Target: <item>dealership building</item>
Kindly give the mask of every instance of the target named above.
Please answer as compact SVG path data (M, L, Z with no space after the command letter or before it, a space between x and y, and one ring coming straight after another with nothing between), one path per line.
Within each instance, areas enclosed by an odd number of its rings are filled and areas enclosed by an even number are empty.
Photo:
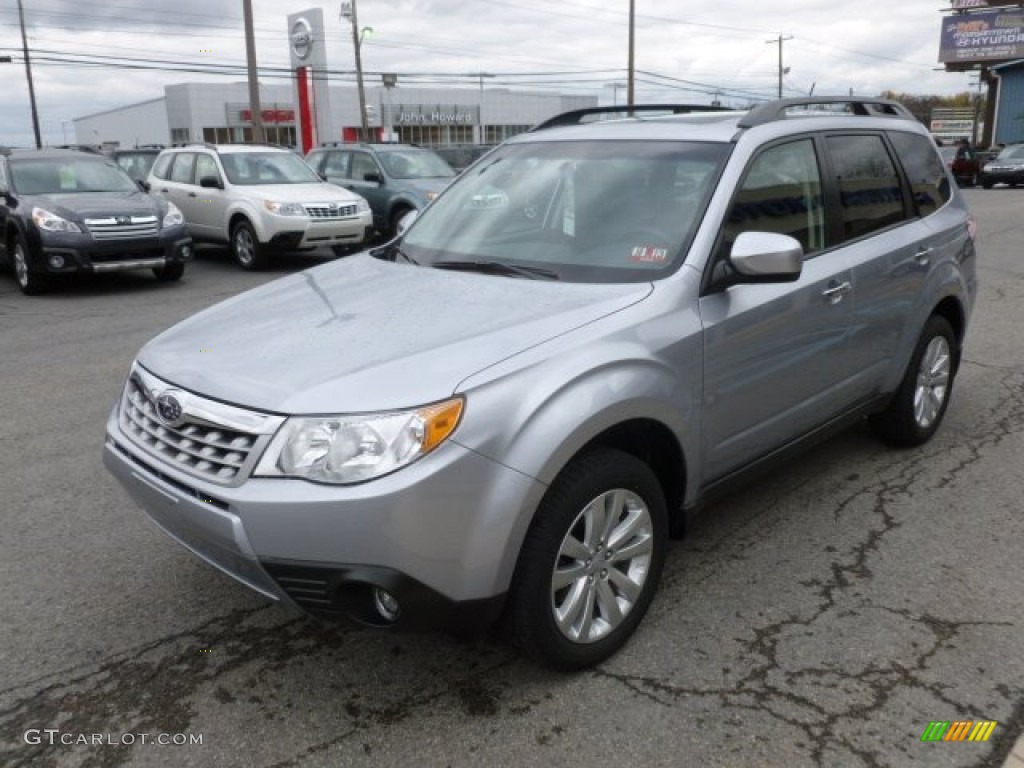
M380 140L393 140L431 146L465 143L498 143L560 112L598 105L597 96L564 95L541 92L523 92L504 89L398 87L369 86L365 88L366 115L370 130ZM229 84L185 83L165 86L163 97L73 119L76 143L128 146L206 141L216 143L252 141L252 122L246 82ZM293 98L293 84L260 84L261 115L267 142L297 147L301 146L298 110ZM354 86L330 85L328 112L319 116L320 129L316 142L356 140L360 126L358 92Z

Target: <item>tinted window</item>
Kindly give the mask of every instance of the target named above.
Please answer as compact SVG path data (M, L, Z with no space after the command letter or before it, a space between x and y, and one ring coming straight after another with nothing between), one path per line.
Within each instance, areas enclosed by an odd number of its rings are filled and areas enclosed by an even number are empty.
M420 149L404 149L384 151L378 153L380 160L388 174L393 178L402 179L431 178L448 178L454 176L454 172L444 159L431 151Z
M812 140L805 139L769 148L756 157L751 164L733 203L724 230L724 237L720 246L722 253L727 253L735 239L741 232L752 231L769 232L788 235L798 240L807 254L821 250L825 244L825 222L821 181L817 158Z
M141 152L139 153L120 153L116 155L115 162L134 179L144 179L148 175L150 170L157 155L151 152L145 153Z
M950 199L950 185L942 162L931 139L921 135L898 132L893 132L889 136L910 184L918 212L923 216L929 215Z
M152 175L157 178L163 179L167 179L170 166L174 156L173 154L163 154L159 156L152 169Z
M193 153L181 153L177 155L171 171L170 180L175 182L188 184L192 183L196 155Z
M320 158L322 163L321 170L325 175L335 177L348 177L347 170L349 153L339 152L330 152Z
M904 220L904 205L899 177L881 137L877 135L857 135L853 136L834 136L826 138L839 190L844 239L854 239L888 227Z

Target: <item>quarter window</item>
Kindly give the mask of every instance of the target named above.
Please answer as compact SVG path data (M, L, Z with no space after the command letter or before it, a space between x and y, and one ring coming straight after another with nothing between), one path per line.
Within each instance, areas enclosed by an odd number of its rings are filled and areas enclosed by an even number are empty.
M726 222L721 248L727 253L738 235L749 230L789 235L800 242L806 254L812 254L825 246L825 223L821 179L813 141L809 138L768 148L754 159L735 198Z
M936 150L934 143L930 138L916 134L897 132L892 132L889 136L909 181L918 212L923 216L927 216L945 204L950 198L951 193L949 181L942 161Z
M886 228L905 220L904 205L899 176L880 135L854 135L850 136L829 136L826 140L837 181L844 240L855 239Z

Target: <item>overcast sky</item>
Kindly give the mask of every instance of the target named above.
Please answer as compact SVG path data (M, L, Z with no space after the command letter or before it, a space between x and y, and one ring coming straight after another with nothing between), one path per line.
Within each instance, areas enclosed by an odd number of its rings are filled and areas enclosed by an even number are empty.
M784 35L784 95L843 94L876 95L885 89L918 94L952 94L976 87L970 74L945 74L937 63L941 13L949 0L864 1L837 5L816 0L690 0L636 0L637 101L709 102L716 90L724 103L738 105L748 98L773 96L777 90L779 37ZM440 76L488 72L484 87L600 94L605 101L624 100L629 0L358 0L359 26L373 28L364 38L363 61L367 82L379 82L379 72L399 72L399 85L428 82L476 89L479 79ZM108 3L84 3L79 0L23 0L43 142L54 144L72 140L72 118L163 96L163 85L182 82L232 82L244 80L245 55L241 0L112 0ZM0 64L0 144L30 146L34 143L16 0L4 0L0 8L0 55L12 55L14 63ZM319 6L309 0L253 0L258 62L261 68L288 67L287 15ZM351 27L339 20L340 1L322 5L327 28L329 68L341 71L354 69ZM216 74L151 70L147 66L215 69ZM336 82L352 81L351 75L339 74Z

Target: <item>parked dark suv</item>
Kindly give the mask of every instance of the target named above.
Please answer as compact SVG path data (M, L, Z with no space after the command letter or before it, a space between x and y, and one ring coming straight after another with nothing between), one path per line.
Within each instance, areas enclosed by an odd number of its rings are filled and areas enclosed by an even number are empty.
M27 295L46 291L54 276L82 272L104 272L149 268L162 282L180 279L186 262L193 257L192 244L181 213L174 204L149 195L116 164L104 156L74 150L48 149L13 151L0 154L0 228L2 253L13 268L19 288Z
M399 231L399 224L410 212L421 210L439 194L452 180L456 174L448 163L432 150L407 144L331 144L310 151L306 158L307 163L329 182L356 192L367 200L373 213L374 226L378 231L395 234Z

